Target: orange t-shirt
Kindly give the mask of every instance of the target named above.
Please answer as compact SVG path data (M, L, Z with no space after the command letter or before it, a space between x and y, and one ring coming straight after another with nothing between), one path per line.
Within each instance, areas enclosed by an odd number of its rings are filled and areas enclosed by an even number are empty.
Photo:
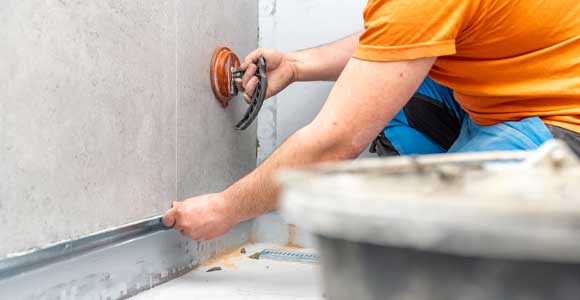
M354 55L358 59L374 61L396 61L439 56L430 73L432 79L454 90L457 101L477 124L488 125L535 116L541 117L546 123L580 132L580 0L369 0L364 13L365 29Z

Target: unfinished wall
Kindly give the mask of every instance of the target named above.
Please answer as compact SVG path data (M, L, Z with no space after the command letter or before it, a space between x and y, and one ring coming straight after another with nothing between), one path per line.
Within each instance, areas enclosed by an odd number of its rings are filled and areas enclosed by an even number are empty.
M208 82L209 62L215 46L227 45L242 56L257 47L257 4L255 0L225 0L197 1L187 0L139 1L6 0L0 8L0 242L0 257L13 253L76 237L164 212L173 200L222 189L255 166L256 130L254 126L244 132L233 131L233 126L248 106L238 99L225 111L214 99Z
M260 0L259 15L259 21L260 32L259 41L260 47L272 48L287 52L296 50L309 48L331 42L363 29L363 20L362 13L367 1L353 0L319 0L315 1L301 0ZM306 125L317 115L334 83L330 82L310 82L308 83L295 83L265 103L259 118L258 133L260 147L258 151L258 162L268 157L272 151L297 130ZM310 244L310 238L299 229L289 226L276 213L258 218L254 225L255 234L257 239L263 241L274 241L280 243L291 242L301 244Z

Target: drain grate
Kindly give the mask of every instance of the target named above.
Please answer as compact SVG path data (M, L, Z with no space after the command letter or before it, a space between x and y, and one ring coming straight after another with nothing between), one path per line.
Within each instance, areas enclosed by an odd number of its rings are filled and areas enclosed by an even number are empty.
M260 254L260 259L267 259L280 261L295 262L305 263L318 264L320 260L319 255L314 253L306 253L298 251L286 250L265 249Z

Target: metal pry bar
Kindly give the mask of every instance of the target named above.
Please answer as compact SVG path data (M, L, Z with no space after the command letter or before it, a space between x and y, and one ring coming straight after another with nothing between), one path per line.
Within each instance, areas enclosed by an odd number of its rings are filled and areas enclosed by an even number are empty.
M257 68L255 76L258 78L258 83L256 88L253 94L249 107L246 111L243 117L234 127L238 130L244 130L248 128L253 122L256 118L261 108L266 95L267 86L266 67L266 63L263 57L259 57ZM238 92L237 88L234 83L235 79L243 77L244 72L232 70L231 91L234 95Z

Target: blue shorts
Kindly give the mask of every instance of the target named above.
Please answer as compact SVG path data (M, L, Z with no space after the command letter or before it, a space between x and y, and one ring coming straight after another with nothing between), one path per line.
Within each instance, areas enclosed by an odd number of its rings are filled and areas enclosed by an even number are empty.
M376 152L380 155L405 155L484 151L511 150L528 150L535 149L554 137L539 117L532 117L516 121L505 122L490 126L476 125L454 99L452 90L437 83L427 77L417 91L415 95L387 126L371 147L371 152ZM383 141L378 140L382 135Z

